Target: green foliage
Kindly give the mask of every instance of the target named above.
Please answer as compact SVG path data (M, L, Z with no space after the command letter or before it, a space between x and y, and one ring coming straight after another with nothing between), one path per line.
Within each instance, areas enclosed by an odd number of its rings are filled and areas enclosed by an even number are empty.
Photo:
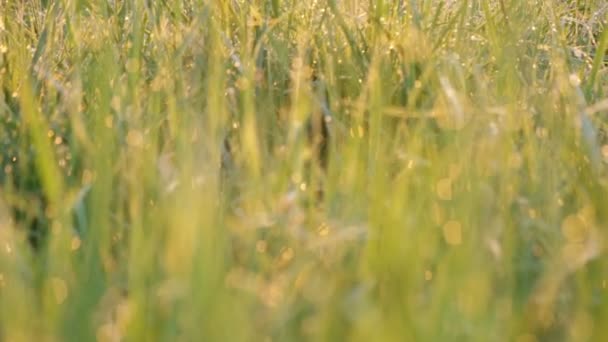
M32 1L0 1L0 341L178 340L247 341L604 341L608 335L608 264L605 250L608 209L606 63L608 9L603 1L427 0L399 1L174 0Z

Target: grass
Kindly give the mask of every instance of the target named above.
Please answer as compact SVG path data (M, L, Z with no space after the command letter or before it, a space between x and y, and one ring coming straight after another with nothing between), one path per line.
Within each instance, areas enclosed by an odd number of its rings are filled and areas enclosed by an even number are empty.
M607 68L608 6L601 0L542 1L488 0L338 1L86 0L0 1L0 341L174 341L604 341L608 336L608 259L606 255L608 212Z

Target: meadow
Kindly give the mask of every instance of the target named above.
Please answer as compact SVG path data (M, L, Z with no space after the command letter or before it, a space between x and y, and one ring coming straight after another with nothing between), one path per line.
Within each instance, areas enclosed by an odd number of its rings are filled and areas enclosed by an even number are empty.
M608 96L608 3L599 0L51 0L0 0L0 341L608 341Z

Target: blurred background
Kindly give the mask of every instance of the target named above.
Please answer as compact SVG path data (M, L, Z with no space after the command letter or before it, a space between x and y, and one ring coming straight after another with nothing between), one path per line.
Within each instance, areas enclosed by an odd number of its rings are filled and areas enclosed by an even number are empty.
M161 0L0 0L0 341L604 341L608 336L608 263L605 250L608 217L606 61L608 5L604 1L426 0L399 1L317 0Z

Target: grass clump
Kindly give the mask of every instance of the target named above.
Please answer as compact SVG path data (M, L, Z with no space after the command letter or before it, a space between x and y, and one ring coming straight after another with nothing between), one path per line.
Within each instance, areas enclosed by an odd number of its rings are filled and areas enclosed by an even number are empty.
M0 341L58 340L379 341L603 341L608 335L608 266L605 249L607 222L606 60L608 7L601 1L424 0L408 1L222 1L64 0L0 1Z

